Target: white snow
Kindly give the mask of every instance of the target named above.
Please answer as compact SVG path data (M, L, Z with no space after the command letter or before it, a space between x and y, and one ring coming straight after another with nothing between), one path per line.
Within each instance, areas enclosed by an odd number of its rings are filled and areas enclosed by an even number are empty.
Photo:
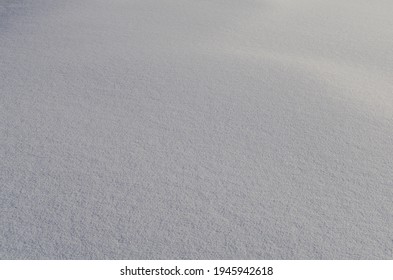
M391 259L393 254L393 0L36 0L0 0L0 259Z

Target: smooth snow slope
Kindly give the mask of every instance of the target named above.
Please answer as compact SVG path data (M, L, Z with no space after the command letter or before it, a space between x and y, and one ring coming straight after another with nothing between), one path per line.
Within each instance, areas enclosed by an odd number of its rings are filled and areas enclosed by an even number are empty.
M393 259L393 0L140 0L0 0L0 258L5 259L261 259Z

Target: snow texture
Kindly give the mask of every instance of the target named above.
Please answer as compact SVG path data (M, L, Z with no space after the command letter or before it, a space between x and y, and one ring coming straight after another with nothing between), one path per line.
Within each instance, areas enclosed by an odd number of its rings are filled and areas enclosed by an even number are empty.
M0 259L393 259L393 0L51 0L0 0Z

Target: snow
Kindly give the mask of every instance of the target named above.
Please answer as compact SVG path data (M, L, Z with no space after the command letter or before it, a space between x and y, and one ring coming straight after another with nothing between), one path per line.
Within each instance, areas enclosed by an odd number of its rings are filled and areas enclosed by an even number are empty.
M0 0L0 259L392 259L393 253L393 2L389 0L122 0Z

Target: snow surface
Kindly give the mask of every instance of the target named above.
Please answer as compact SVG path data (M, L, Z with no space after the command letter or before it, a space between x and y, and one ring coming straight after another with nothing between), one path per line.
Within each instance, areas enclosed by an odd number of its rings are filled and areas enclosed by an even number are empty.
M393 259L393 0L59 0L0 0L0 259Z

